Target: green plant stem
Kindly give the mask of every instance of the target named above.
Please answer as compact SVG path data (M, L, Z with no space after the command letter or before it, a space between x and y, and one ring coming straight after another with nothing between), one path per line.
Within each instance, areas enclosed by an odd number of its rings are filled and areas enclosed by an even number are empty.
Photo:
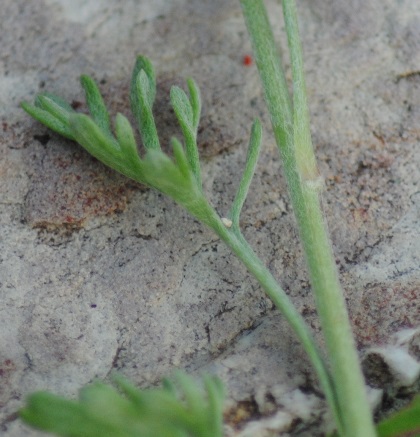
M309 330L305 321L288 296L261 260L255 253L240 231L238 227L227 228L222 222L209 204L206 216L208 218L206 224L213 229L232 251L241 261L258 282L288 322L301 342L318 376L322 388L333 411L335 416L339 417L339 413L335 408L337 404L336 396L331 376L320 351L312 335Z
M376 435L371 412L343 295L320 203L319 192L322 187L322 181L318 175L311 144L305 129L309 132L309 117L305 120L306 102L306 93L302 70L302 64L294 0L284 0L283 5L291 53L294 87L294 107L292 112L289 95L265 8L262 0L240 0L249 34L253 45L257 65L263 85L265 98L271 117L274 133L283 162L292 202L305 252L317 307L326 342L339 407L330 404L336 416L339 432L346 437L372 437ZM303 114L306 126L299 125L299 118Z

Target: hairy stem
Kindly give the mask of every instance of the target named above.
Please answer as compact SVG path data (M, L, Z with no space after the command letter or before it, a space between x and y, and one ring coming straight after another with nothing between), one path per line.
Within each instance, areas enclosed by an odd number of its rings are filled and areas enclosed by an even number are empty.
M305 252L318 311L326 342L338 404L330 394L326 395L335 415L339 432L346 437L362 436L369 437L376 435L355 345L324 218L320 204L319 193L322 186L322 180L318 175L309 132L309 120L306 103L306 92L303 74L303 66L294 0L283 0L283 9L285 17L292 63L294 94L292 113L289 99L284 96L289 94L265 8L262 0L240 0L255 54L257 66L262 80L266 102L270 113L273 129L283 162L292 202Z
M309 330L305 321L285 292L261 260L255 253L249 244L245 239L237 227L226 228L213 210L213 214L209 212L208 217L213 217L207 223L219 236L232 251L241 261L247 269L258 282L288 322L301 342L316 372L322 387L333 409L337 403L331 376L320 351L312 335Z

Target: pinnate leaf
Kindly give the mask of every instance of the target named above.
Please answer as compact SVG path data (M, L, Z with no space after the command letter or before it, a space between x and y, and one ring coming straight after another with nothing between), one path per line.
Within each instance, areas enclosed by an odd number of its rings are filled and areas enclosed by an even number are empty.
M120 392L111 386L99 382L86 386L80 391L79 400L70 400L45 392L34 393L29 396L26 406L19 412L24 422L38 429L67 437L222 437L222 404L224 396L220 381L216 377L205 376L205 393L190 377L178 372L171 383L166 382L163 387L140 391L122 376L115 377L115 382Z

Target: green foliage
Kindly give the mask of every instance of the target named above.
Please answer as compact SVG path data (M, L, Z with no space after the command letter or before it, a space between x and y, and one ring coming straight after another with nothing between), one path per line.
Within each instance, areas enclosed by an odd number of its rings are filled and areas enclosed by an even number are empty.
M199 90L197 85L193 79L188 79L187 82L190 94L190 98L188 98L184 91L180 88L176 86L172 87L170 95L171 99L171 102L185 138L187 154L190 167L195 175L198 184L201 186L201 174L198 151L196 146L198 125L201 111L201 102Z
M185 144L185 150L180 141L173 137L171 141L173 158L162 152L153 115L153 106L156 94L156 81L154 69L149 59L139 55L133 69L130 94L131 107L136 119L145 152L144 156L140 157L132 127L125 116L118 113L115 119L113 132L109 114L97 85L93 79L84 75L81 79L90 116L78 113L60 97L47 93L38 95L33 105L26 102L22 103L22 108L33 117L51 129L69 139L76 141L101 162L132 179L154 188L167 195L185 208L195 217L218 232L224 227L219 216L209 203L202 190L201 172L197 144L197 133L201 110L201 101L199 88L193 79L187 79L188 95L179 87L173 86L170 93L171 103L183 133ZM239 194L232 207L237 222L255 169L261 142L261 125L257 120L253 126L247 165L240 186Z
M76 113L71 106L61 98L49 93L45 93L37 96L34 106L24 101L21 105L24 110L33 117L54 131L67 138L73 140L75 139L69 126L69 117Z
M152 111L156 90L156 81L152 65L147 58L139 56L135 64L131 82L131 106L138 123L145 153L143 157L139 155L133 129L125 116L117 114L114 125L114 134L111 126L110 119L97 86L93 80L85 76L81 78L91 116L77 113L60 98L49 94L43 94L36 98L34 105L23 103L22 107L32 116L60 134L81 144L88 152L108 166L133 179L154 188L167 195L181 205L200 221L214 230L217 234L231 249L257 280L294 329L308 354L320 378L324 390L330 394L334 391L326 364L303 318L286 294L246 241L239 229L239 217L255 170L261 143L262 131L260 121L255 121L252 128L245 169L240 182L238 190L227 218L221 218L207 200L203 191L196 138L201 106L199 89L192 79L187 80L189 96L177 86L171 89L171 102L183 132L185 143L185 151L179 139L173 138L171 142L173 154L172 158L161 150Z
M132 110L137 120L140 134L144 145L147 150L160 150L160 144L153 116L153 106L156 94L156 82L154 69L150 61L146 57L139 56L134 67L132 76L131 85L130 98Z
M169 196L202 222L214 230L249 270L288 321L303 345L316 371L327 401L333 413L338 431L342 437L372 437L376 435L344 300L319 198L319 190L323 185L317 169L310 136L310 127L303 67L302 52L299 40L295 1L282 0L292 68L293 98L289 92L279 54L262 0L240 0L253 47L275 136L284 164L284 169L305 253L330 363L328 367L307 325L286 294L246 241L239 229L239 217L255 170L261 143L262 130L258 119L253 125L245 169L227 218L220 218L203 193L197 141L197 132L201 109L200 91L192 79L187 80L188 94L179 87L172 87L170 95L172 105L183 134L185 147L176 137L171 140L172 157L162 152L153 115L153 107L156 94L156 79L152 63L145 57L138 57L133 70L130 94L131 108L137 123L144 151L143 156L139 154L133 130L125 115L117 114L113 126L96 83L86 75L81 78L90 115L79 114L59 97L47 93L39 95L33 104L23 103L22 108L36 119L66 138L77 141L90 153L105 164L130 178L154 188ZM218 382L206 378L207 401L203 400L199 392L185 376L177 375L177 382L183 394L182 400L176 395L172 384L166 381L163 388L140 392L120 378L116 382L124 397L109 386L97 383L82 390L79 402L70 401L45 393L33 394L21 415L28 424L66 436L200 436L221 436L221 389ZM418 401L411 410L404 411L379 426L380 437L395 437L418 429Z
M45 392L37 392L30 395L25 408L20 411L21 417L29 426L65 437L222 437L222 410L224 395L224 390L219 378L208 376L204 377L205 392L189 377L179 371L175 376L173 381L165 379L162 387L145 390L139 390L119 375L114 378L119 391L111 386L97 382L83 388L80 392L78 400L70 400Z
M132 110L137 119L143 144L146 151L144 158L139 156L133 130L126 117L118 113L115 120L115 137L112 132L110 117L95 81L87 76L81 76L81 83L85 93L90 116L78 113L59 97L49 94L42 94L37 97L34 104L22 103L23 110L58 133L81 144L88 152L108 166L137 181L157 189L185 207L191 214L208 224L209 218L214 221L216 214L202 194L200 170L196 140L196 136L201 107L200 94L197 86L191 78L187 83L191 95L190 99L178 86L171 89L171 101L185 137L187 155L178 139L172 139L174 160L162 152L157 134L152 110L156 92L156 81L153 66L147 58L139 56L134 67L130 95Z
M420 394L407 407L391 416L391 417L378 424L378 437L416 437L420 436Z

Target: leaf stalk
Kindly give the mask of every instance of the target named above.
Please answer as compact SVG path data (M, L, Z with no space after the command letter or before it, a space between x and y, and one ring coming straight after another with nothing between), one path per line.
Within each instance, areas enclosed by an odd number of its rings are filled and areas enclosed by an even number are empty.
M318 312L325 337L334 386L332 391L321 381L329 404L334 414L340 435L347 437L361 436L372 437L376 435L360 365L342 290L340 284L326 224L321 207L319 194L323 185L317 169L310 134L309 116L306 98L306 88L304 79L302 54L299 37L295 2L291 0L283 0L283 10L291 55L293 82L293 105L292 105L277 49L268 19L267 13L262 0L240 0L246 23L253 47L267 105L270 113L273 130L283 163L292 203L305 253Z

